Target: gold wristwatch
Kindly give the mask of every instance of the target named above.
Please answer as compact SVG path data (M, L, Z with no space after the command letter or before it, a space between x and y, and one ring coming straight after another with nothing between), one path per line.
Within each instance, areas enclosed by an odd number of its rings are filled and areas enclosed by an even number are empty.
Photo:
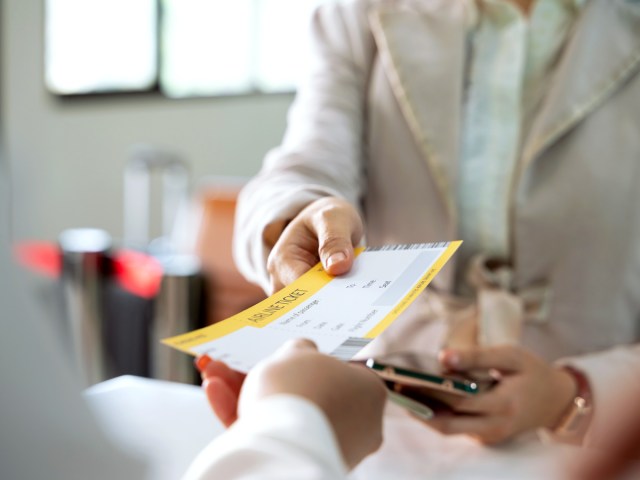
M561 367L574 378L577 388L576 394L570 406L552 433L556 439L570 443L580 442L588 430L593 411L592 393L589 381L585 374L579 370L567 365Z

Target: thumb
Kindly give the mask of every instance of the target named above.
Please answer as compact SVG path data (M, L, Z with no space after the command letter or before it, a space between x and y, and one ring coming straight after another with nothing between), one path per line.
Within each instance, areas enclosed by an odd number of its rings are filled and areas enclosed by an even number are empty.
M354 253L352 245L344 241L339 242L335 239L329 241L320 247L319 254L325 271L332 275L340 275L348 272L352 266L354 258Z
M523 353L520 349L510 346L483 347L479 347L467 349L445 349L439 353L439 361L445 367L452 370L465 371L479 369L483 370L494 369L505 372L514 372L521 371L524 367L524 357Z
M325 270L332 275L342 275L351 269L355 255L353 245L360 241L362 234L362 224L357 212L343 209L336 209L316 218L313 224L318 240L318 254Z

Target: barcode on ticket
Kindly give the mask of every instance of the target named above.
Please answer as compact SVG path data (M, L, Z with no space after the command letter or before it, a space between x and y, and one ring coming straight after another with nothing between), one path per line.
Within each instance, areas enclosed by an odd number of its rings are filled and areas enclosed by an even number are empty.
M356 337L350 337L344 342L335 349L330 355L337 358L341 360L347 361L352 359L361 349L365 347L370 343L371 339L362 338Z
M412 244L394 245L388 245L377 247L368 247L364 250L368 252L387 251L414 250L421 250L429 248L446 248L451 242L437 242L435 243Z

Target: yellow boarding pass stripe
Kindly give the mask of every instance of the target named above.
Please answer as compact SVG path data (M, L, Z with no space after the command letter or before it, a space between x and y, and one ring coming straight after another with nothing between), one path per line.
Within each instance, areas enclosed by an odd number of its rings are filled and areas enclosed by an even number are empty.
M191 349L199 345L221 338L246 326L257 328L262 328L286 314L307 300L330 282L334 278L326 273L321 263L319 263L291 284L259 303L235 315L213 325L162 340L164 344L190 354L196 355ZM361 247L355 250L356 257L365 249Z
M452 241L444 252L440 256L431 268L422 276L409 292L391 311L387 316L383 319L371 330L363 337L371 339L375 338L391 325L395 320L415 299L424 290L462 244L462 241Z

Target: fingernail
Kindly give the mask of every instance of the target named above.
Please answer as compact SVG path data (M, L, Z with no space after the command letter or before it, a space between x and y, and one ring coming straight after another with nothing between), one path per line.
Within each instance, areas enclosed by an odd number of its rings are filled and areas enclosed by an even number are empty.
M441 360L446 366L455 368L455 367L459 366L460 362L460 357L458 353L454 351L450 350L446 350L441 352L440 356Z
M332 265L343 261L347 259L347 258L346 254L342 252L338 252L331 255L327 260L327 267L331 267Z
M195 365L197 369L201 372L203 372L207 365L211 362L211 358L207 355L203 355L201 356L196 358L194 362Z

